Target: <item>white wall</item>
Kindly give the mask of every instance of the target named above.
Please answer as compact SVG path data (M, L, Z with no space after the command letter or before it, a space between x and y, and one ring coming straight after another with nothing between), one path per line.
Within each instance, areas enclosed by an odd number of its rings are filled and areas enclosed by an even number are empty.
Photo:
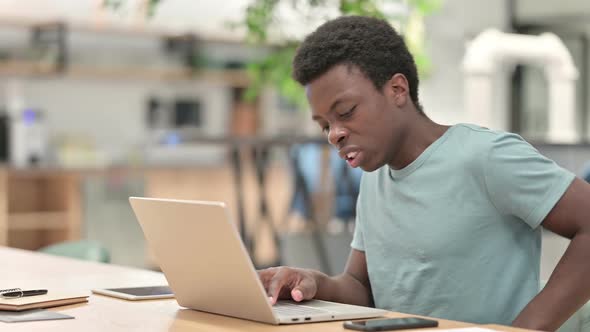
M543 19L551 20L559 16L573 18L581 18L590 15L590 3L586 0L560 0L558 5L548 5L546 0L518 0L516 3L516 15L519 20L527 21ZM585 20L588 25L587 18L586 20Z
M486 28L493 27L505 31L509 28L508 13L505 1L467 0L445 0L440 11L426 19L427 48L433 69L429 76L422 78L420 95L425 111L433 120L448 124L466 121L467 115L463 107L463 77L461 66L466 43ZM496 115L502 115L507 104L507 89L506 76L499 75L495 89L498 97L495 101Z
M423 77L421 87L421 98L425 107L425 111L435 120L445 123L454 123L468 120L463 103L463 77L461 71L461 60L465 49L464 45L472 38L486 28L493 27L506 32L509 28L508 1L491 1L445 0L441 10L427 19L426 34L430 51L430 56L433 62L433 73L428 77ZM568 18L585 25L590 34L590 23L582 18L590 16L590 3L586 0L571 0L560 2L559 6L555 6L553 1L547 0L518 0L516 8L517 18L526 22L534 22L539 20L543 23L555 23ZM494 92L494 123L507 123L509 95L509 73L513 67L506 67L495 77ZM540 99L534 98L532 102L546 102L548 97L544 96ZM539 118L530 115L528 118ZM507 130L507 127L497 128Z

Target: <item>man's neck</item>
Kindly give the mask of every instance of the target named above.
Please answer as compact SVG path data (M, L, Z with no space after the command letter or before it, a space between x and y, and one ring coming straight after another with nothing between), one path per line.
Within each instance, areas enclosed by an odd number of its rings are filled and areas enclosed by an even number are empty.
M400 142L400 148L395 159L388 165L393 169L398 170L407 166L419 157L427 148L444 134L449 127L438 124L431 120L427 116L417 113L415 118L411 121L412 125L408 127Z

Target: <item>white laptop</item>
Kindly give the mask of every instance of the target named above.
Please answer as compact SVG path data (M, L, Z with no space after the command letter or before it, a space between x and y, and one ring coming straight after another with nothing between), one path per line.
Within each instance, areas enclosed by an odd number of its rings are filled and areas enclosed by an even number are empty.
M369 318L385 315L386 311L372 308L315 300L298 303L290 301L279 301L276 305L272 306L237 231L236 225L231 222L226 206L222 202L188 201L131 197L130 202L147 240L148 244L165 275L179 305L196 310L272 324L291 324L324 321Z

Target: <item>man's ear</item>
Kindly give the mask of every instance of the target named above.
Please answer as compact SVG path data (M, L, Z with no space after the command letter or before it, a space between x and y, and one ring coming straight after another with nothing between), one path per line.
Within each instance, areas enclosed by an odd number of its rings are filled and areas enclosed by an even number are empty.
M396 72L386 84L386 88L388 92L393 99L394 103L399 107L405 106L405 105L409 100L409 85L405 75Z

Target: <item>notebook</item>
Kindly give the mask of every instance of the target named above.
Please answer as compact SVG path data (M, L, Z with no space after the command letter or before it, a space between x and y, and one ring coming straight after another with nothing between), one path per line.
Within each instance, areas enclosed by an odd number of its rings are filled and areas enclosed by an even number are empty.
M0 310L13 311L20 311L38 308L45 308L71 304L87 302L89 294L84 292L53 292L49 290L48 294L7 299L0 297Z

